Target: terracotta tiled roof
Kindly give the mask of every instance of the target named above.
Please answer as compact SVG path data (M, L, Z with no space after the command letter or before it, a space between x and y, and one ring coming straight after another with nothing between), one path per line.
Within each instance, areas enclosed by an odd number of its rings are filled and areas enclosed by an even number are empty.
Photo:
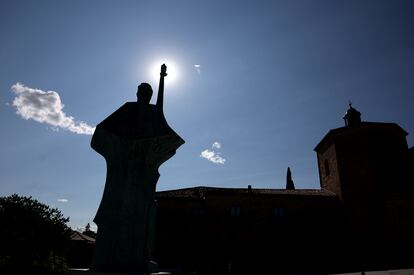
M336 194L330 191L321 189L298 189L294 190L278 189L259 189L251 188L253 189L243 188L230 188L210 187L200 186L198 187L187 188L181 189L170 190L164 191L160 191L156 193L156 197L161 198L165 198L172 197L176 198L180 197L193 198L198 198L210 195L237 195L246 194L267 195L290 196L315 196L332 197L336 197Z
M77 231L72 231L71 237L71 241L82 241L90 243L95 243L95 239L91 237L81 233Z

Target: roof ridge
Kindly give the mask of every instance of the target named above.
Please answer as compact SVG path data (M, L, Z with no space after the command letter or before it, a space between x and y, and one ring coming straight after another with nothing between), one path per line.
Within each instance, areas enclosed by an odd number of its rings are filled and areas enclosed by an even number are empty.
M336 196L336 194L328 190L324 189L297 189L293 190L269 188L253 188L249 190L248 188L220 187L216 187L199 186L195 187L167 190L157 192L157 195L161 196L172 197L203 197L209 194L219 194L221 193L230 195L235 194L245 194L250 193L258 195L307 195Z

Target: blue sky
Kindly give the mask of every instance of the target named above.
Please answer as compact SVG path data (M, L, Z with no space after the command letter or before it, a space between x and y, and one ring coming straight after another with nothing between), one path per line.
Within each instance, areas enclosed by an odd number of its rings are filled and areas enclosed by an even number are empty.
M89 147L91 136L76 128L81 120L92 128L127 101L135 101L136 86L142 82L149 82L156 91L158 83L150 73L158 61L169 60L179 77L173 82L167 78L165 93L165 114L170 125L186 142L169 161L160 168L161 175L157 188L162 190L203 185L229 187L284 188L287 166L291 167L296 188L319 188L319 182L316 158L313 148L329 129L343 126L342 116L350 99L366 121L398 122L408 133L414 133L413 105L414 101L414 3L410 1L73 1L3 1L0 7L0 195L20 194L32 196L63 211L71 220L71 227L83 226L93 219L102 195L106 170L104 159ZM44 119L42 110L37 110L32 97L48 91L57 92L46 94L50 100L39 108L59 108L58 98L64 106L58 120ZM220 153L221 160L215 163L199 156L205 149ZM11 87L21 82L20 93ZM409 146L414 144L413 135L408 135ZM64 122L72 131L58 127ZM32 119L23 119L18 110ZM13 104L15 98L21 98L20 103Z

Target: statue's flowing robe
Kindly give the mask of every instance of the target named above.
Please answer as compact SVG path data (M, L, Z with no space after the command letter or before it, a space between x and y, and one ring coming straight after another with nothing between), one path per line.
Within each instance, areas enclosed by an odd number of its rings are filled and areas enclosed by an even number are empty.
M161 164L173 156L177 148L185 142L168 125L160 108L155 105L128 102L103 121L97 125L91 144L92 148L102 155L105 159L107 164L107 176L103 196L94 221L98 226L98 233L94 257L92 263L92 269L110 271L145 271L153 249L155 214L155 204L154 200L156 185L159 176L158 169Z

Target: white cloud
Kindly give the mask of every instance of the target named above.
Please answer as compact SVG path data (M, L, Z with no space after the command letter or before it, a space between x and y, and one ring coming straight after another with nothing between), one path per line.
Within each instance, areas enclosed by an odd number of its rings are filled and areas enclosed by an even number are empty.
M201 72L201 65L197 64L195 64L194 67L196 70L199 75Z
M96 232L97 232L97 225L95 225L95 224L91 222L90 224L89 222L90 226L90 230ZM86 226L78 226L77 228L76 226L76 231L80 232L84 232L86 230Z
M214 142L212 146L212 149L220 149L221 148L221 144L218 142Z
M61 199L57 199L57 201L62 203L66 203L70 200L62 198Z
M213 150L205 149L205 150L201 152L200 157L204 158L216 164L224 164L226 160L226 159L221 156L221 153L217 152ZM221 148L221 144L218 142L214 142L212 146L211 145L212 149L219 149Z
M40 123L46 123L56 128L57 127L68 130L74 133L81 134L92 135L95 129L95 128L82 121L77 121L71 116L66 115L63 111L64 106L58 93L54 91L43 91L39 89L34 89L26 86L20 83L16 83L11 88L16 95L12 104L17 109L16 113L26 120L31 119Z

